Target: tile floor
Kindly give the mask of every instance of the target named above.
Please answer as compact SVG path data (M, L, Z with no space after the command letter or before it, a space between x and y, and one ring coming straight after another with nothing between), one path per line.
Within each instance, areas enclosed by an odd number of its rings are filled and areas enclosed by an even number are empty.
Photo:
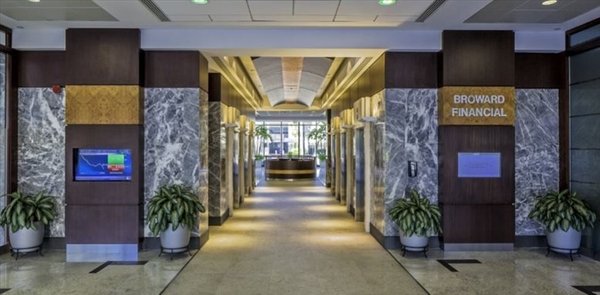
M410 254L403 258L398 250L386 251L368 234L363 232L362 223L356 223L330 195L328 190L311 181L303 182L268 181L265 186L258 188L222 227L211 227L210 240L193 258L183 256L172 261L165 257L158 257L157 251L144 251L140 257L148 263L141 265L110 265L96 273L89 273L103 263L64 263L65 251L48 251L44 257L25 257L16 261L8 255L0 255L0 294L245 294L345 294L563 294L587 294L571 286L600 286L600 262L583 257L571 262L563 256L544 257L545 251L538 249L522 249L512 252L446 252L432 250L428 259L419 254ZM482 263L464 264L450 264L457 272L452 272L441 264L437 259L474 259ZM599 294L598 289L590 288L588 294Z

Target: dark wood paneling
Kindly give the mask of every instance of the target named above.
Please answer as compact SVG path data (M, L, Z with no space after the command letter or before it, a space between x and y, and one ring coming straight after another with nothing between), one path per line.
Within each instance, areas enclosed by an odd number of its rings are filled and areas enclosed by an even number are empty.
M211 73L208 75L209 79L209 85L208 89L209 97L209 102L220 102L221 100L221 74L215 73Z
M385 52L385 88L438 88L438 53L392 52Z
M514 32L510 31L444 31L442 35L443 57L443 86L514 86L515 76Z
M200 78L201 74L200 65L201 54L197 51L144 51L144 58L145 63L144 68L145 72L144 81L144 86L151 88L200 88Z
M224 78L220 74L216 73L211 73L209 76L209 101L220 101L228 106L237 108L243 116L245 115L252 119L254 118L254 109L250 106L239 92Z
M141 236L140 230L143 226L143 213L140 214L140 206L135 205L123 206L112 206L108 205L94 206L89 206L67 205L65 214L69 217L66 219L65 232L66 240L67 244L134 244L139 242Z
M514 165L515 158L514 151L515 142L514 127L510 126L439 126L439 158L440 162L439 175L440 192L439 197L440 203L449 204L512 204L514 200L514 180L515 176ZM458 178L458 152L501 152L501 178L486 178L482 179L470 178Z
M18 80L17 82L19 87L49 87L53 85L65 85L65 51L20 51L18 54Z
M140 31L136 29L67 29L66 34L66 84L71 85L139 85L141 81L140 72Z
M443 239L444 243L514 243L515 212L513 205L448 205L444 204L441 207L443 222Z
M6 105L7 139L7 160L6 158L7 166L6 178L7 184L7 191L8 193L17 191L18 187L18 82L18 71L15 65L15 58L12 52L7 55L7 64L6 73L8 73L7 78L7 101Z
M200 79L200 88L207 92L209 92L209 73L208 60L201 54L200 53L199 59L200 65L199 63Z
M65 173L66 181L66 202L69 206L74 205L134 205L143 203L143 126L139 125L68 125L66 129L66 169ZM74 181L74 150L79 148L124 149L131 149L133 170L131 181L115 182L82 182Z
M567 78L563 70L565 57L563 53L555 54L529 53L517 53L515 57L515 87L524 89L529 88L560 88L565 86Z

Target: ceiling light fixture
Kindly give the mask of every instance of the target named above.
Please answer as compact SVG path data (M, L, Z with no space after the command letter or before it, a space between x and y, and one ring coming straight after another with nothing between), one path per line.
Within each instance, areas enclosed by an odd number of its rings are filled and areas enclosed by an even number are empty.
M192 3L199 4L208 4L209 1L207 0L191 0Z
M29 2L32 2L37 3L41 1L39 0L29 0Z
M557 3L559 1L557 0L546 0L542 2L542 5L546 6L551 5L553 5Z
M387 6L392 5L396 3L396 0L379 0L378 3L383 6Z

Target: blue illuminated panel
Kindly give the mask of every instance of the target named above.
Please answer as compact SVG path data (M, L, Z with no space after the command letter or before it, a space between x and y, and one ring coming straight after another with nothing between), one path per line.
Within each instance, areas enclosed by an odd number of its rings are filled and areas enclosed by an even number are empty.
M501 178L501 153L458 153L458 178Z

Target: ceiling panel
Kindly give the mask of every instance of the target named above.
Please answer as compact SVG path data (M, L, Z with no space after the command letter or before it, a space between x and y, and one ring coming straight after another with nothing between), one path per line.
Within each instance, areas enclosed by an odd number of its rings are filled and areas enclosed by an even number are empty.
M289 22L331 22L334 16L326 15L269 15L253 15L253 19L256 21L266 21Z
M211 18L207 15L168 15L168 16L172 22L211 22Z
M164 13L168 15L172 14L177 15L240 15L249 14L248 6L245 0L217 0L209 1L209 3L203 5L195 4L188 0L153 0Z
M561 0L553 5L543 6L541 0L494 0L482 9L466 20L467 23L561 23L594 9L600 6L600 0Z
M118 20L101 8L60 8L56 7L50 8L20 8L17 7L13 8L0 8L0 12L16 20L25 21L116 21Z
M136 22L153 21L157 21L158 19L155 15L145 8L141 2L137 1L109 0L95 0L95 4L96 3L106 10L106 11L119 20L125 22Z
M372 22L377 18L377 14L366 14L366 13L362 15L339 15L339 14L335 17L335 21L338 22Z
M250 11L253 16L260 15L286 15L291 16L293 11L293 0L278 0L272 1L258 0L256 1L252 0L248 0L248 4L250 8Z
M306 1L296 0L294 3L294 8L293 10L295 15L330 15L333 17L336 13L338 7L339 1L337 0L321 1L323 0L311 1Z
M375 20L375 22L392 22L396 23L409 22L415 21L417 17L415 16L397 16L383 15L379 15Z
M0 0L0 8L14 8L18 7L23 8L47 8L54 7L66 8L89 7L99 7L91 0L61 0L41 1L36 3L25 0Z
M248 14L238 15L224 15L216 14L210 15L211 19L215 22L246 22L251 21L251 18L249 12Z
M434 0L399 0L395 5L385 6L378 5L378 1L352 0L342 0L338 10L338 15L360 15L364 14L387 15L420 15Z

